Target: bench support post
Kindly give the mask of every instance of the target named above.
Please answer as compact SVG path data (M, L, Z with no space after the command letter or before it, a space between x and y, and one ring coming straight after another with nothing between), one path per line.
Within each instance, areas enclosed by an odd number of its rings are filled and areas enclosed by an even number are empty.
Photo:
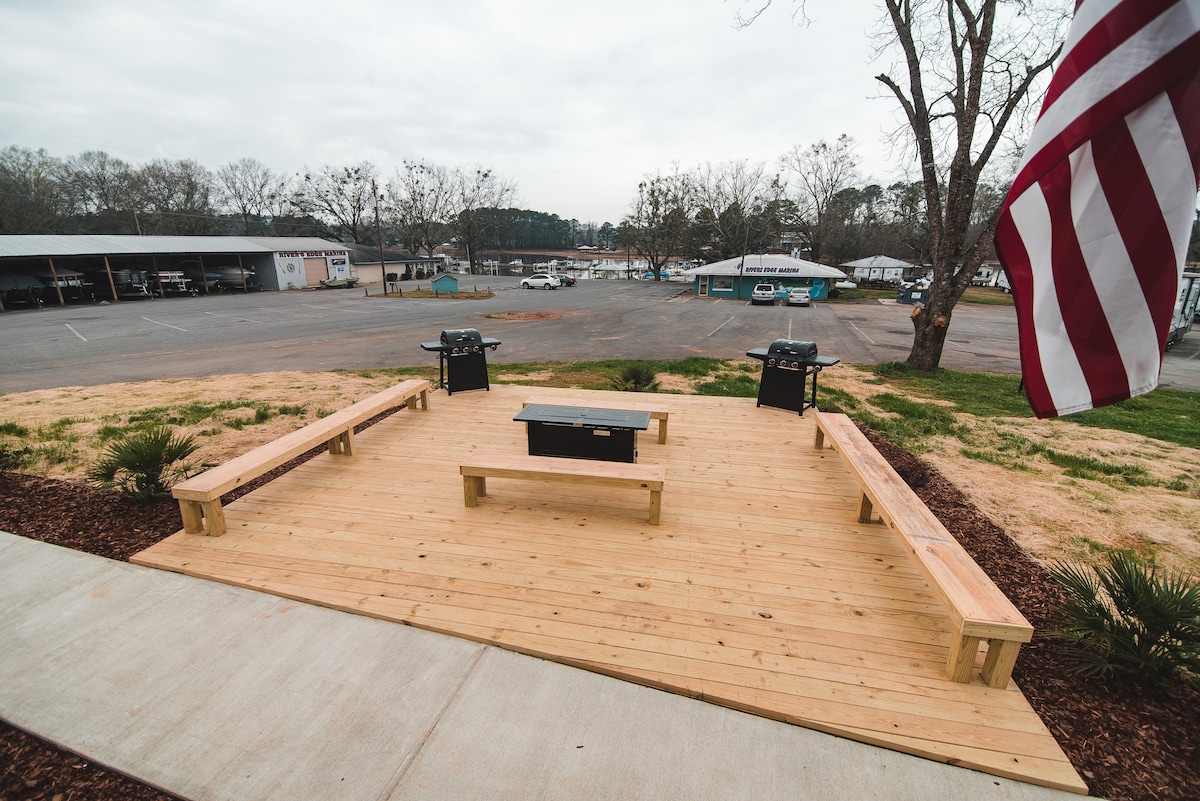
M662 498L662 494L661 490L655 490L651 489L650 495L649 523L652 525L659 525L661 512Z
M206 533L210 536L220 536L225 533L226 527L220 497L207 501L179 500L181 515L184 525L184 532L190 534L199 534Z
M330 454L339 455L352 456L354 451L354 429L352 427L340 432L328 441L328 449Z
M863 523L871 523L874 508L871 500L865 492L861 492L860 497L858 516L858 522Z
M1015 641L991 640L989 646L982 671L985 683L991 687L1002 689L1007 687L1021 647L1021 643Z
M951 679L956 682L965 683L969 682L973 673L980 642L980 638L960 634L956 632L951 644L947 667Z
M464 505L467 507L474 507L478 505L478 497L486 495L486 478L482 476L463 475L464 489Z

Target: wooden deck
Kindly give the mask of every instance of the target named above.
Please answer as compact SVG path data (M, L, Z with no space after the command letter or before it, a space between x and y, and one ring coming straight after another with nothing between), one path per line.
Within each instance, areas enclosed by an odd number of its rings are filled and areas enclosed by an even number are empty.
M323 454L225 508L229 532L220 538L179 533L137 555L132 561L481 641L888 748L1079 793L1087 788L1015 684L1004 690L950 681L944 669L952 632L947 614L886 526L857 523L858 486L835 453L814 451L812 420L740 399L655 395L670 411L670 438L661 445L651 433L638 437L639 462L666 467L660 526L646 523L645 492L490 478L488 497L465 509L459 465L471 452L525 453L525 427L511 420L532 390L523 386L496 386L489 392L436 393L430 412L402 411L359 434L352 459ZM587 397L583 391L545 389L538 396Z

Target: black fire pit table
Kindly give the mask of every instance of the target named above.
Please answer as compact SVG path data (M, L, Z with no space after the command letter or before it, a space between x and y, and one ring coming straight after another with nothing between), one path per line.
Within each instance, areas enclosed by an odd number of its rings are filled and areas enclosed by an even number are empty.
M597 409L530 404L512 419L527 423L529 455L562 457L632 463L636 462L636 431L648 429L651 413L626 410Z
M498 339L482 337L476 329L453 329L441 331L440 342L424 342L419 344L423 350L439 353L439 387L447 389L448 395L460 391L479 389L490 390L486 360L487 349L495 350L502 343Z
M786 339L777 339L767 348L755 348L747 352L747 356L761 360L764 364L760 382L757 404L796 411L802 416L804 409L817 406L817 376L823 368L837 364L840 360L835 358L818 356L816 343ZM811 398L806 398L806 385L808 376L812 377Z

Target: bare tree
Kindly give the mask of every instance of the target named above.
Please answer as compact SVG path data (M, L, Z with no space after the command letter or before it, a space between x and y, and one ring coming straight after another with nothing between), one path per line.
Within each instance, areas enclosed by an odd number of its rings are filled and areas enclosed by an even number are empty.
M454 214L455 190L454 176L445 167L421 161L405 161L402 171L398 170L389 187L389 205L395 216L395 223L403 243L412 252L425 251L426 255L431 257L435 248L446 239L449 222Z
M63 229L74 210L73 195L69 187L63 162L40 149L36 151L10 146L0 152L0 233L21 234L41 234L64 233Z
M138 202L136 172L129 164L102 151L92 150L67 158L66 167L80 212L89 217L80 224L90 232L108 234L130 233L136 230L134 214Z
M1068 12L1063 2L1002 3L997 0L884 0L891 27L889 38L905 56L899 78L885 72L876 77L900 103L919 160L930 239L933 276L928 304L913 314L914 340L907 362L925 371L938 368L953 310L989 251L1000 207L997 203L980 218L976 214L980 179L1014 119L1021 121L1030 94L1061 51Z
M450 223L450 228L457 238L459 246L465 249L468 262L473 270L481 252L485 247L498 245L502 216L497 212L513 203L516 195L515 185L493 173L490 169L476 167L455 170L452 176L453 198L453 213Z
M377 169L367 160L356 165L341 167L326 166L316 173L305 170L293 195L293 204L300 212L324 221L332 235L342 241L357 243L364 241L373 232L375 197L373 188L377 183Z
M938 368L953 310L991 246L998 208L981 224L975 219L978 184L994 154L1006 144L1006 130L1027 122L1031 93L1040 88L1062 47L1072 2L1059 0L881 0L886 13L882 49L898 48L903 60L876 78L899 103L904 114L906 139L919 157L933 276L929 304L913 313L914 342L907 362L927 371ZM743 24L751 24L772 2L760 0L757 10L743 17Z
M680 172L676 164L671 173L648 176L638 186L638 193L632 204L632 210L623 221L620 229L622 242L648 262L656 280L661 280L661 271L672 256L681 254L689 231L695 192L694 176Z
M283 179L260 162L252 158L244 158L218 168L216 175L222 203L227 210L239 216L242 220L244 235L251 236L256 226L260 235L267 235L267 220L271 215L272 205L284 190Z
M785 191L778 175L769 173L764 164L752 165L745 160L732 160L716 165L708 164L697 170L694 180L696 209L693 230L693 255L711 261L762 251L779 232L779 205Z
M841 192L853 186L858 177L854 139L843 133L832 146L822 140L806 148L796 145L780 159L782 169L791 176L798 190L794 198L800 213L799 229L807 238L812 249L812 259L817 262L825 254L835 221L830 219L830 210L835 197Z
M140 210L146 212L139 224L142 233L201 235L214 233L219 229L214 201L215 181L213 174L195 161L157 159L143 166L137 173L136 180Z

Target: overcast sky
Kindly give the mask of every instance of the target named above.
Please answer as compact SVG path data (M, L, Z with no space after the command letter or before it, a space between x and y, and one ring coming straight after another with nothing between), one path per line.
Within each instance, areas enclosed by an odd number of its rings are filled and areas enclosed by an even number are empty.
M738 31L734 17L759 5L753 0L463 0L326 0L0 0L0 27L6 34L0 53L0 146L40 147L59 157L97 148L137 165L158 157L195 160L212 169L247 156L285 173L370 160L388 177L406 159L423 159L448 166L488 166L518 184L519 206L591 222L620 222L643 175L680 163L684 168L736 159L773 164L789 148L848 133L857 139L863 173L888 182L903 175L903 156L890 150L884 137L898 125L897 103L881 96L873 77L890 65L890 56L872 61L878 6L871 0L808 0L809 26L792 21L792 0L778 0L753 26Z

